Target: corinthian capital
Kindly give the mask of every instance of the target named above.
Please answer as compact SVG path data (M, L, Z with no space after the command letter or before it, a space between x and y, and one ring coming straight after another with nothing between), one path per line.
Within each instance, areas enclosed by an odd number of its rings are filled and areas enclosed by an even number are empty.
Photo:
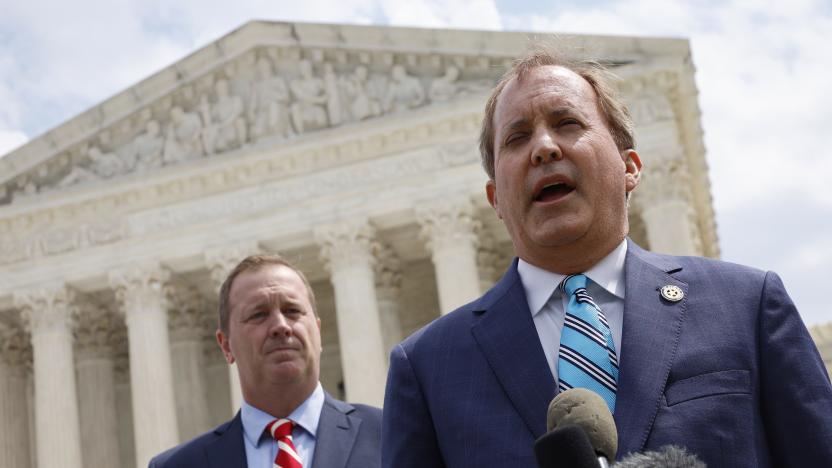
M7 324L0 321L0 362L12 367L18 368L22 368L30 362L32 357L32 350L28 337L23 328L18 324L11 323Z
M208 267L214 288L218 291L228 275L235 266L246 257L256 254L260 251L257 242L251 241L209 250L205 254L206 263Z
M375 233L374 229L367 220L359 220L336 223L315 229L315 237L321 248L321 258L331 273L350 265L357 264L364 264L375 265L375 260L373 253L375 242Z
M642 179L634 192L633 201L637 208L646 209L650 206L662 203L675 201L688 202L692 201L691 175L686 161L681 152L668 159L664 159L651 166L642 173Z
M374 267L376 286L380 293L383 291L391 293L395 295L399 290L402 282L401 265L400 259L389 245L385 243L377 243L374 254L376 262Z
M457 245L461 242L473 244L476 248L478 242L476 233L479 229L481 224L475 217L475 210L470 200L466 197L453 200L444 200L432 202L417 208L416 212L418 221L421 226L421 235L426 241L429 250L435 252L448 246Z
M54 330L72 331L76 310L72 302L74 298L74 293L62 284L19 292L14 295L14 302L21 310L25 326L33 335Z
M205 307L205 301L197 288L193 286L177 285L167 288L169 325L173 338L200 338L204 335L204 331L206 324L206 318L204 313Z
M109 275L109 282L115 293L123 312L128 314L145 310L153 310L164 309L166 302L164 287L170 275L169 271L155 264L149 264L129 267L119 270L112 271Z
M94 357L111 355L113 351L115 320L114 312L103 306L91 303L84 303L79 306L78 320L75 332L76 344L81 357L87 356Z

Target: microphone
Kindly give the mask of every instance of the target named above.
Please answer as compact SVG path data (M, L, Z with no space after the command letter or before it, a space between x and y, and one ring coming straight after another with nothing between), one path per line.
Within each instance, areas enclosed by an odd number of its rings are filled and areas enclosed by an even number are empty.
M575 425L565 425L546 433L535 442L534 449L539 468L569 467L574 468L598 468L599 464L594 450L588 438L582 429Z
M698 459L695 455L689 453L683 448L672 445L662 446L658 451L651 451L640 453L630 454L619 462L613 465L613 468L706 468L706 464Z
M540 467L569 466L589 466L607 468L610 460L614 460L618 445L617 432L613 418L604 400L597 393L581 388L574 388L560 393L550 403L547 413L547 433L535 442L535 451ZM591 464L557 465L552 461L559 454L563 456L574 456L586 463L587 457L593 459ZM589 449L580 441L580 437L573 434L574 430L567 427L578 427L589 443ZM568 430L570 435L560 435Z
M594 450L600 458L605 458L601 461L602 466L608 465L609 461L614 460L618 446L617 431L613 417L605 401L596 393L590 390L582 388L573 388L560 393L551 401L547 414L547 428L551 430L563 425L571 424L579 426L586 434Z

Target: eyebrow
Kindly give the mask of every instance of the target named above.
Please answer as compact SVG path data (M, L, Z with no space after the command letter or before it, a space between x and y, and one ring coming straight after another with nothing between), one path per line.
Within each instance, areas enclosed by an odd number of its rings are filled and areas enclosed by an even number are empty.
M577 108L569 106L571 107L559 107L549 112L549 116L555 118L563 117L569 115L577 115L582 117L581 112Z
M560 106L546 113L551 118L561 118L566 116L573 115L584 118L584 116L577 107L569 106ZM527 126L529 122L527 118L521 117L511 122L501 129L506 132L519 129Z

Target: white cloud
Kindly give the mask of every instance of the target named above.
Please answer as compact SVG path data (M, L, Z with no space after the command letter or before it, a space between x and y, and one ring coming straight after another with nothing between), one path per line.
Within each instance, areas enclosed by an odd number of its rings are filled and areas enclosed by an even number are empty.
M375 2L359 0L349 2L334 0L297 2L260 0L230 4L226 2L185 0L174 3L159 0L145 1L127 1L85 0L81 2L58 2L51 0L32 0L24 2L5 2L0 20L0 38L8 38L0 43L0 97L6 98L0 114L25 105L27 111L22 119L1 119L27 133L38 134L165 67L252 19L369 22L375 9Z
M482 29L501 29L501 21L496 5L492 0L472 0L456 1L434 0L413 0L409 1L393 0L380 0L381 9L391 25L435 27L473 28Z
M28 141L28 137L22 132L16 130L0 129L0 159L6 154Z

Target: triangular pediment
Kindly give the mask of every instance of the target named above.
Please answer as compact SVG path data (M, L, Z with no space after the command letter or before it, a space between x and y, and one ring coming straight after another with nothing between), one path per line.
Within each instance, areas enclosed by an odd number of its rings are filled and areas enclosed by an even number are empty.
M88 184L99 184L125 176L153 172L163 168L221 156L259 144L290 144L301 136L341 126L388 118L432 105L451 103L467 95L487 93L512 59L530 43L528 34L516 33L331 25L251 22L0 159L0 205ZM674 56L688 47L683 40L602 38L587 36L569 36L583 51L600 50L611 63L627 64L639 61L646 48L653 48L649 55L655 62L658 50Z

